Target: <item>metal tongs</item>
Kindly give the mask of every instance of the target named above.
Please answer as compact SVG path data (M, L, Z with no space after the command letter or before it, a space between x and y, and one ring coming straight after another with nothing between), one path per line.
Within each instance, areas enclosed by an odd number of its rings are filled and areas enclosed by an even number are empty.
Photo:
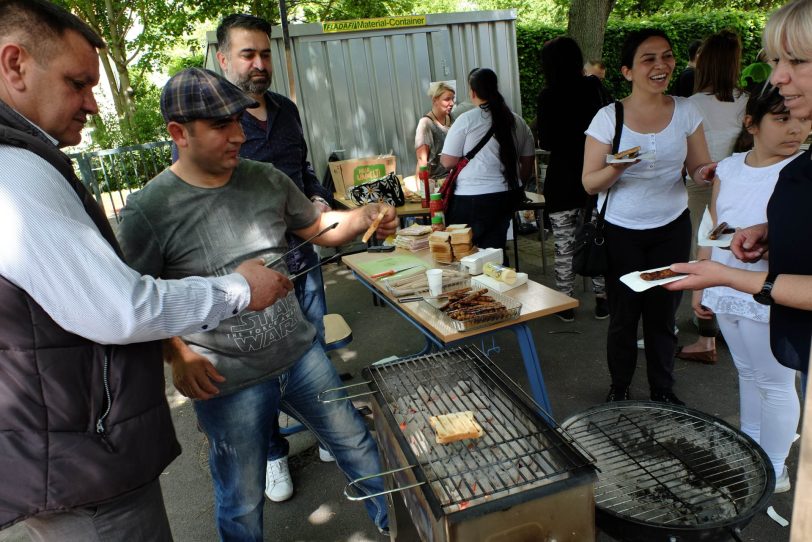
M335 228L339 225L339 222L335 222L320 231L311 237L303 241L291 248L286 252L279 256L275 259L265 264L265 267L271 268L272 267L284 259L288 255L314 239ZM308 270L308 271L313 269L313 267ZM292 279L296 277L291 277Z

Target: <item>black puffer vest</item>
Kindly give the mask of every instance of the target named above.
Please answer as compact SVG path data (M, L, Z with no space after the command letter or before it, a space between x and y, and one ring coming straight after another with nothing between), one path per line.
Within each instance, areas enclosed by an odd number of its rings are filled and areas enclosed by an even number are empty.
M120 346L104 346L65 331L24 291L0 276L0 529L32 515L101 503L140 487L157 478L165 467L180 453L165 396L161 348L158 341ZM121 254L111 228L104 215L76 177L67 156L57 150L15 112L0 101L0 145L20 146L45 159L55 167L78 194L90 216L108 242Z

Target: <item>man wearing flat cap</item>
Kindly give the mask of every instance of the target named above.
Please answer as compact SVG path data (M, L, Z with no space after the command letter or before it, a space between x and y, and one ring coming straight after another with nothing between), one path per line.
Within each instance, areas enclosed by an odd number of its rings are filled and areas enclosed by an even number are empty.
M338 226L317 237L314 242L329 246L344 244L369 228L381 210L386 212L377 234L382 237L394 232L398 221L394 208L374 204L348 212L320 212L289 178L269 164L239 158L239 150L245 139L239 117L257 103L226 79L210 71L190 67L171 78L161 93L161 110L179 154L177 162L149 182L145 188L129 197L119 229L119 239L128 262L145 274L163 278L224 275L245 258L264 258L279 274L280 300L265 310L244 313L225 321L208 333L191 333L173 341L168 349L178 390L188 397L211 397L193 401L198 420L210 443L210 469L215 489L216 526L223 540L261 540L267 450L270 424L280 408L300 420L315 432L322 446L333 454L340 469L351 479L380 472L377 446L350 401L322 403L315 398L322 391L341 386L340 379L315 336L314 328L304 317L289 284L285 263L277 258L287 252L286 230L306 240L337 221ZM371 518L383 533L388 528L385 500L381 497L364 501ZM384 489L380 477L364 482L364 492L373 493ZM203 392L213 386L215 393Z

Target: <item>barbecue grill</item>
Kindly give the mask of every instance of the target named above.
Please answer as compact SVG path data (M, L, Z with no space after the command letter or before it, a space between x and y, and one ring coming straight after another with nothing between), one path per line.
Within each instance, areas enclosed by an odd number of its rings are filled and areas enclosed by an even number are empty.
M756 513L764 509L773 492L775 477L772 465L763 451L752 439L722 421L692 409L658 403L628 401L601 405L570 417L561 426L595 458L599 473L595 491L597 524L602 530L621 540L642 542L739 539L740 532Z
M384 466L392 476L387 483L396 487L389 492L402 492L406 506L422 540L504 541L595 540L593 487L595 476L593 464L563 431L503 372L475 347L466 346L373 366L363 371L373 391L372 408ZM470 410L484 430L483 437L437 445L428 417ZM354 500L352 487L358 480L349 485L345 493Z

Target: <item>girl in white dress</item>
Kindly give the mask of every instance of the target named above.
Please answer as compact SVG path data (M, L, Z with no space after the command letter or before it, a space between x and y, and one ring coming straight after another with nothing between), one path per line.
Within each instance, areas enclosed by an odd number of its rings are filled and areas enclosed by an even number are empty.
M739 374L740 410L741 429L761 445L770 459L776 472L776 493L790 490L790 484L785 462L796 431L800 413L799 401L795 388L795 371L780 364L771 353L769 331L769 307L756 302L751 295L727 287L720 286L693 292L692 304L697 318L708 319L715 314ZM745 130L753 136L754 146L751 151L732 155L718 164L714 183L710 210L714 225L725 222L734 227L766 222L766 208L781 170L798 155L800 146L812 126L812 122L791 117L776 89L770 87L762 91L756 90L747 102L744 122ZM731 267L755 271L767 271L768 262L742 263L728 250L716 247L700 247L697 254L700 259L708 258Z

